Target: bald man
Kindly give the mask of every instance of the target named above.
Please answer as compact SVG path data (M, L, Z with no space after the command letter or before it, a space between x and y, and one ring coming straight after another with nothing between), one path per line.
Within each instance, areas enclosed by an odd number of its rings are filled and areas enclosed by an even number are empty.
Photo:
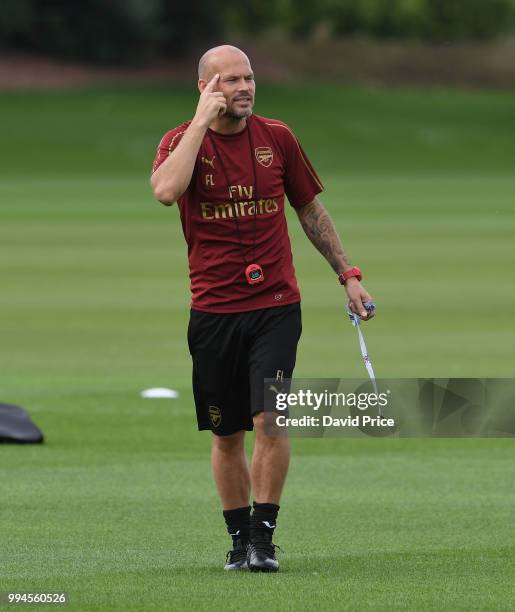
M256 85L249 58L238 48L225 45L208 50L200 59L198 71L199 102L193 118L166 133L159 144L150 181L157 200L168 206L178 202L184 235L187 242L192 296L188 340L193 363L193 383L198 429L212 431L212 468L227 528L233 542L224 568L228 570L277 571L279 566L272 540L289 462L289 445L287 436L268 436L264 428L264 378L287 379L292 377L301 330L300 294L296 281L284 210L286 196L311 242L328 261L346 291L351 309L365 321L373 317L374 311L367 312L363 303L373 300L361 284L361 271L349 263L332 221L317 196L324 187L291 129L283 122L253 114ZM255 442L249 470L244 449L244 434L255 429ZM253 508L249 506L251 491L254 498Z

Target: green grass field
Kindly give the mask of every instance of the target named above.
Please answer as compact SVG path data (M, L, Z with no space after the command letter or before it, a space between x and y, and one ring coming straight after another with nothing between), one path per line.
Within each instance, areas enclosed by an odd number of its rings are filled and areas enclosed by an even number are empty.
M26 406L48 439L43 447L0 446L0 591L67 591L73 610L302 610L514 610L514 442L509 439L293 439L293 459L275 539L283 549L279 575L225 575L221 568L228 542L210 474L209 435L196 433L186 339L189 299L185 246L176 212L152 201L147 174L161 134L192 114L194 91L123 90L1 95L2 135L0 198L1 334L0 401ZM333 216L353 261L361 266L380 311L365 331L378 376L514 376L514 288L515 94L441 91L386 91L312 85L281 88L258 85L257 113L286 120L298 134L327 188L322 199ZM294 214L288 213L294 256L303 298L304 329L296 374L303 377L356 377L364 375L354 332L344 316L344 295L329 268L303 235ZM142 400L138 393L150 386L169 386L181 391L180 400Z

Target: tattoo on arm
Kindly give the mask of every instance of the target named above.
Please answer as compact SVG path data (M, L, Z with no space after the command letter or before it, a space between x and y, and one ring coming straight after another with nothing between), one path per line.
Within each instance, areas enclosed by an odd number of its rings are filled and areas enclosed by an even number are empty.
M302 226L306 234L310 240L317 249L326 259L337 274L345 271L351 267L351 265L343 248L342 244L332 220L325 208L316 197L312 202L304 206L296 211Z

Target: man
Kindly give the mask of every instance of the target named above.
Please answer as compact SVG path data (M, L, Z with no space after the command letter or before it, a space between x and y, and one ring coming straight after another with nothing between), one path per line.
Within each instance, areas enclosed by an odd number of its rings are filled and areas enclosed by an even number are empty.
M229 534L234 542L224 569L250 569L256 571L277 571L278 564L272 539L289 462L288 437L265 435L263 404L263 378L290 378L294 369L297 345L301 332L300 296L294 271L284 211L285 193L309 239L328 261L346 289L351 309L365 321L374 315L362 305L372 299L360 283L361 273L350 265L330 217L316 196L324 188L289 126L280 121L253 115L255 80L248 57L236 47L225 45L208 50L200 59L198 73L199 102L193 119L168 132L161 140L154 163L151 182L155 198L167 206L178 202L183 230L188 246L192 301L188 340L193 362L193 386L199 430L212 430L212 468ZM244 432L255 429L255 443L249 471L244 451ZM251 490L254 498L252 516L249 504Z

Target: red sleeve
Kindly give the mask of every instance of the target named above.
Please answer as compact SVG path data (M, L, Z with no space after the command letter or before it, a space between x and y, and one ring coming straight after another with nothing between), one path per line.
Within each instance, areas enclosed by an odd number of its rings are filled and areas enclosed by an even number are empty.
M312 166L303 149L296 137L289 127L283 124L281 131L283 135L285 158L285 174L284 178L285 192L290 203L295 208L299 208L311 202L318 193L322 192L324 188L317 174Z
M189 121L169 131L165 134L158 145L152 168L152 175L157 169L177 146L190 123Z

